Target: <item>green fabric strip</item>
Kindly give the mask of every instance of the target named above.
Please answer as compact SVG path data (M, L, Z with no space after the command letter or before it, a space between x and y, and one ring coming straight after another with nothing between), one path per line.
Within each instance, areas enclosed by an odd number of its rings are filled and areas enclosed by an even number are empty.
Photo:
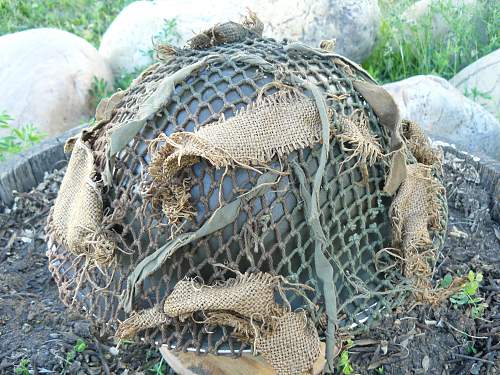
M144 280L155 272L180 248L217 231L232 223L237 219L242 203L258 196L265 194L268 190L278 179L278 175L269 172L260 176L255 187L247 193L215 211L211 217L196 231L182 234L169 241L164 245L141 261L127 278L127 287L122 302L125 312L130 313L133 311L133 302L140 286Z
M211 63L218 62L228 59L231 61L238 61L258 66L265 71L271 72L275 70L274 66L259 56L253 56L241 53L230 57L223 55L209 55L197 62L180 69L171 75L166 77L161 80L156 89L144 102L139 108L138 112L134 119L114 127L108 133L110 140L107 152L106 168L103 172L103 181L106 186L111 186L113 165L113 157L125 147L144 126L147 120L153 116L163 107L167 104L175 88L175 84L184 80L194 72L202 68Z
M393 195L399 188L402 183L407 177L406 156L402 145L400 148L392 152L392 156L390 162L389 171L387 174L386 180L384 186L383 191L389 195Z
M384 188L384 192L390 195L395 193L407 175L406 166L406 159L404 151L404 143L399 131L401 120L398 106L389 92L382 87L372 83L361 81L353 81L353 86L363 97L370 105L373 111L377 116L381 125L390 131L391 136L390 143L391 158L389 171Z
M182 68L161 80L156 89L140 106L137 115L131 120L111 128L108 134L109 138L109 144L107 152L106 168L103 172L103 183L108 186L112 184L112 169L113 168L112 157L122 150L144 126L147 120L153 116L163 107L167 104L175 88L176 83L184 80L195 71L201 69L210 63L223 60L223 55L209 55L197 62Z
M257 66L261 69L268 72L272 72L275 71L276 67L274 65L267 61L263 58L259 56L250 55L243 53L238 53L228 58L230 62L231 61L234 61L248 64Z
M314 257L316 273L323 285L323 294L325 301L325 307L328 318L328 322L326 334L326 350L325 355L329 369L333 371L334 365L335 331L335 324L337 320L337 294L335 285L333 281L333 269L329 261L324 254L324 250L326 245L326 238L321 225L320 218L319 195L328 157L330 146L330 121L328 114L326 102L318 87L313 84L294 75L291 78L291 81L310 91L314 99L320 114L321 121L322 143L319 164L315 174L312 186L312 190L310 193L306 183L306 176L297 161L292 161L292 166L299 180L301 194L305 202L306 220L313 233L315 240L315 253Z
M365 70L358 64L344 56L323 50L323 49L311 47L301 42L294 42L289 44L284 47L285 51L292 53L312 54L323 57L327 57L334 58L338 59L354 68L357 71L366 79L371 82L377 84L374 78Z
M335 324L337 320L337 310L336 287L333 281L334 276L332 267L323 252L325 241L325 236L319 220L319 215L315 215L314 202L313 196L309 190L304 171L297 161L293 160L291 163L294 173L299 180L300 190L300 194L303 199L307 221L315 237L315 243L314 262L317 275L323 285L322 292L325 302L325 309L328 317L328 321L326 333L326 347L325 356L330 370L334 368L335 329Z

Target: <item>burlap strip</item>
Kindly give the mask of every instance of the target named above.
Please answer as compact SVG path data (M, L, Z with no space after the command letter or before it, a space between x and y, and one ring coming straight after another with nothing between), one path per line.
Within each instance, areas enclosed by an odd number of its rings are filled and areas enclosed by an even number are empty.
M112 259L116 246L101 226L103 215L103 206L98 182L94 181L95 177L94 159L92 152L82 139L78 138L74 141L73 152L52 211L49 223L58 239L75 255L86 255L101 265L107 265Z

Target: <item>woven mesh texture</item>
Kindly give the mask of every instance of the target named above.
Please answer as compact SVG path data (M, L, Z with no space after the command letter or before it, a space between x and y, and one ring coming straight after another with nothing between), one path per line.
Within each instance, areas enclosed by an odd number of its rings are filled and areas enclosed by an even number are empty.
M407 249L411 247L418 248L426 248L432 246L432 240L428 229L429 223L431 226L438 221L440 216L439 208L439 204L436 200L438 190L444 188L435 181L431 175L431 167L421 164L413 164L408 166L408 174L393 202L392 208L394 212L393 217L396 228L394 232L396 242L400 241L401 243L398 248Z
M257 314L261 316L268 316L272 313L271 308L275 305L274 294L274 289L277 284L276 280L269 274L261 273L254 273L235 279L228 279L229 282L219 286L206 286L187 280L179 282L172 293L166 299L164 305L164 311L168 316L177 317L186 317L191 315L195 311L206 311L229 310L242 316L250 318L253 314Z
M314 101L305 96L300 96L288 90L283 90L265 98L259 98L227 121L223 118L195 132L177 132L166 138L163 134L151 144L166 143L153 154L149 172L153 179L147 190L153 199L152 203L155 207L161 201L163 210L171 224L178 221L180 217L189 217L194 212L186 198L187 194L182 194L183 189L179 190L172 178L181 170L198 162L201 157L217 168L223 168L235 165L264 165L272 160L274 156L283 157L295 150L310 147L321 140L321 125L320 115Z
M259 174L247 168L216 169L204 159L179 171L177 178L188 183L193 215L181 226L171 226L164 212L143 194L144 186L152 181L147 169L152 160L147 143L163 134L169 136L176 132L192 132L217 121L223 116L227 120L257 100L258 95L268 98L279 90L267 84L278 79L279 72L284 71L306 78L318 88L338 117L351 118L354 113L365 118L363 134L369 129L383 153L389 150L389 136L379 124L371 107L352 86L352 79L365 79L365 75L341 58L294 52L272 39L249 38L242 41L199 50L181 49L173 56L150 67L133 83L113 109L109 122L103 124L87 138L94 152L96 172L100 174L106 167L106 131L135 117L141 104L162 78L209 55L223 55L228 58L210 64L176 84L170 100L154 115L149 118L136 136L115 157L111 184L102 191L103 226L112 230L117 249L112 262L108 267L93 267L71 253L49 224L49 267L59 288L61 300L84 313L113 335L119 323L127 318L121 299L127 286L127 278L139 263L179 233L196 230L209 219L217 208L246 193L256 185ZM178 250L152 275L146 278L133 302L136 311L152 308L161 304L179 282L187 277L201 279L207 286L230 279L230 272L217 263L242 272L265 272L286 277L289 282L305 284L315 289L306 296L320 308L309 312L319 334L324 336L324 302L314 263L314 235L305 220L305 209L296 175L292 171L290 161L297 161L303 170L307 181L313 181L319 163L321 143L310 147L293 151L285 158L274 157L269 167L286 172L274 187L262 195L243 201L237 219L229 225ZM387 168L383 160L367 156L366 174L351 150L333 137L319 195L320 222L327 239L324 252L334 270L333 281L336 286L339 324L346 325L367 317L371 320L381 308L394 306L401 296L390 292L400 290L401 275L393 268L390 273L379 271L374 259L379 250L392 245L392 224L389 213L392 198L382 192ZM191 348L200 351L228 350L233 353L249 347L232 335L229 327L172 318L167 324L142 332L146 341L183 349ZM275 73L263 71L253 63L229 58L240 54L259 57L278 67ZM293 309L302 308L309 310L308 305L301 296L289 292L287 296ZM442 232L431 232L431 238L439 243ZM393 261L381 255L377 260L388 265ZM340 131L339 124L334 122L335 131Z
M169 138L175 151L165 161L166 165L163 169L167 175L174 175L179 169L179 161L181 157L192 155L201 156L217 167L223 167L230 164L231 159L248 163L264 163L269 161L277 154L282 157L295 149L309 147L320 140L321 125L319 113L314 102L306 97L301 98L293 95L287 95L286 91L281 91L263 100L258 100L226 121L219 121L201 129L195 133L175 133Z
M276 371L278 375L309 374L313 364L320 354L320 348L317 330L307 320L306 314L289 312L285 314L276 321L274 329L269 334L258 337L255 342L255 348L273 367Z
M407 147L418 162L430 166L438 164L441 165L441 156L437 150L433 149L428 138L417 124L411 121L405 120L402 123L402 134L405 138Z
M113 255L115 246L106 236L99 226L103 216L103 209L100 194L93 180L94 174L94 160L91 150L78 140L73 147L73 156L68 166L67 176L60 189L54 209L50 219L53 228L53 232L59 242L64 244L75 255L89 255L100 264L105 265L109 263Z

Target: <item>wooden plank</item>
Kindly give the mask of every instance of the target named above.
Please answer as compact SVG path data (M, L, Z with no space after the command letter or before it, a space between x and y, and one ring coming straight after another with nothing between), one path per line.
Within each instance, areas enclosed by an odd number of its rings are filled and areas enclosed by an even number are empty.
M179 352L168 349L165 345L160 348L161 354L169 366L177 373L181 375L252 375L256 374L267 375L276 375L276 373L268 363L260 356L254 356L250 353L243 353L241 357L236 358L229 356L209 354L198 355L192 352ZM324 352L325 354L325 344L321 342L321 353L318 359L313 366L313 375L322 373L325 363Z

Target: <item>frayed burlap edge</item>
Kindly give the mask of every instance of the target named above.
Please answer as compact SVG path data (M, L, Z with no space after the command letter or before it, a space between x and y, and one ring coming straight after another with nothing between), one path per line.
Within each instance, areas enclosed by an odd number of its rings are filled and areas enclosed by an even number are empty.
M437 255L437 249L433 242L430 231L443 231L443 215L443 204L440 198L446 193L442 184L433 174L433 167L419 163L408 165L407 169L408 173L392 203L390 210L393 226L393 247L402 249L403 255L403 275L413 282L415 299L419 302L426 302L435 303L444 299L442 293L433 289L432 284L432 267Z
M354 165L359 167L362 174L364 184L368 184L368 166L372 166L383 157L382 149L377 138L370 130L367 115L363 112L359 110L348 117L340 117L338 124L340 131L336 136L340 142L344 151L351 154L343 163L347 162L354 158L358 159Z
M110 234L102 227L103 213L103 205L99 183L95 181L95 174L94 160L92 152L82 139L78 138L72 144L73 151L56 200L48 221L48 231L53 234L55 239L67 247L69 251L75 255L85 255L89 261L105 266L111 262L116 248L115 244L110 238Z
M171 318L167 315L158 307L154 307L138 312L132 312L131 316L120 324L115 334L115 337L122 339L133 337L140 331L150 328L155 328L161 325L171 323Z
M265 165L276 156L282 157L295 150L310 147L321 140L321 121L319 112L314 101L306 96L290 90L282 90L267 97L261 97L240 111L233 117L227 120L223 118L216 122L206 125L196 132L177 132L168 137L162 134L150 143L151 162L148 170L151 180L145 187L145 197L149 199L154 207L161 206L164 213L172 224L178 223L181 219L193 216L192 207L189 202L189 189L179 189L180 182L175 178L179 171L204 159L217 168L226 168L232 166L238 166L251 169L255 166Z
M276 276L265 272L245 273L234 271L238 275L223 282L219 282L212 285L206 285L196 279L187 279L179 281L163 303L161 308L154 309L172 318L178 318L182 321L191 318L193 313L197 311L210 312L228 311L244 318L262 320L266 318L280 316L282 308L275 303L275 291L281 296L286 309L291 309L285 296L285 291L291 291L307 299L303 290L314 290L307 285L290 283L282 276ZM121 332L127 332L132 335L151 326L146 323L150 319L144 319L145 326L141 328L138 322L142 320L133 312L134 318L121 323L118 337L122 339ZM148 317L157 315L153 311L143 310ZM136 328L128 328L129 321L131 326ZM158 321L158 325L163 324Z
M188 319L194 320L195 312L202 312L206 318L198 323L228 326L234 328L233 335L244 342L253 344L254 354L261 354L276 371L280 375L307 374L321 353L319 335L304 309L293 313L285 297L284 290L291 290L302 295L300 288L312 289L304 285L288 283L283 277L261 272L241 274L237 271L237 276L224 282L209 286L192 279L180 281L165 301L162 308L154 308L132 313L130 317L120 324L115 336L121 339L132 336L145 329L171 323L171 318L178 318L182 321ZM275 301L274 291L282 296L285 306L279 306Z
M401 132L405 142L406 146L419 163L431 166L441 167L442 154L438 150L433 148L428 138L418 124L409 120L403 120L401 126Z
M244 342L252 343L254 355L260 354L273 368L280 375L310 374L313 365L321 353L319 336L312 322L304 311L291 312L284 309L276 316L267 322L248 320L230 314L218 313L209 314L205 322L214 325L225 325L233 328L232 336Z

